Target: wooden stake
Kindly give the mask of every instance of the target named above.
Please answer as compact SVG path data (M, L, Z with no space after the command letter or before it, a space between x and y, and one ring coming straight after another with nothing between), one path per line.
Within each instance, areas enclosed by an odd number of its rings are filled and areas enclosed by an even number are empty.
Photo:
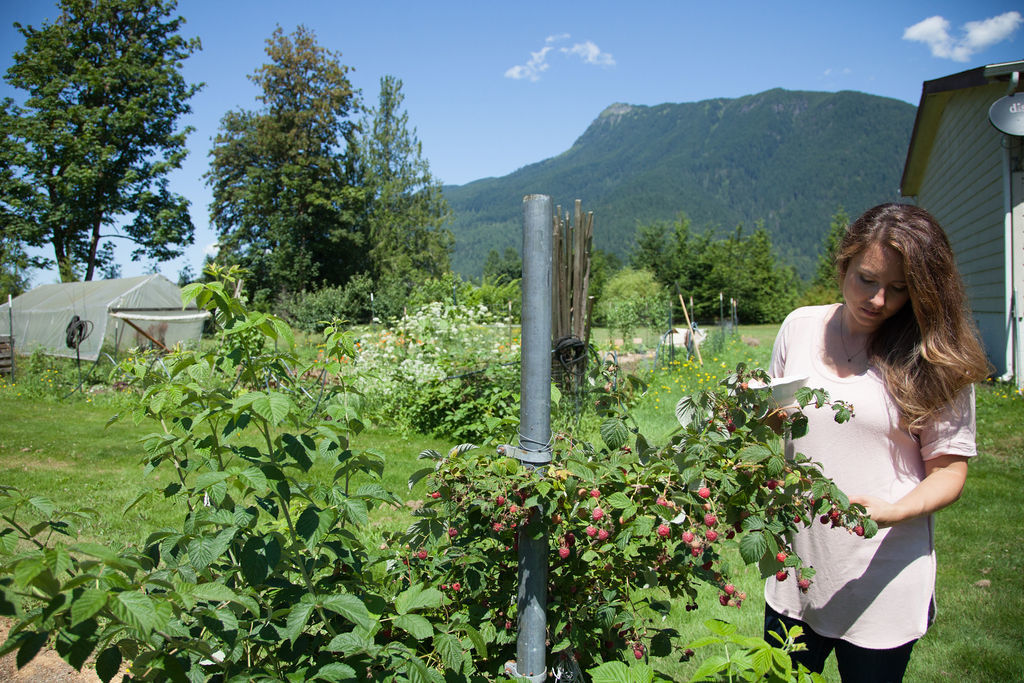
M682 295L678 294L687 324L688 332L693 340L693 345L697 355L697 358L702 366L703 362L699 348L691 322L688 313L687 308Z

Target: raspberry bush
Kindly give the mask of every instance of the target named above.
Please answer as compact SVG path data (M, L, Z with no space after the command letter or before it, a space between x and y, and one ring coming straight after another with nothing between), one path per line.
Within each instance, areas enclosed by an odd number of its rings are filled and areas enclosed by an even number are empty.
M748 379L767 380L765 372L740 366L716 388L681 399L676 410L681 426L666 445L650 445L622 408L625 400L613 387L630 387L628 382L605 382L606 391L597 402L606 417L600 428L603 443L597 445L556 434L551 465L531 472L506 455L463 444L444 455L426 450L420 457L434 462L411 477L410 487L423 480L428 494L409 532L390 538L391 564L409 585L434 585L450 599L436 618L475 629L491 648L474 666L490 672L515 655L517 540L521 534L547 534L549 549L548 624L550 651L564 663L571 659L586 671L608 662L681 652L678 633L660 625L673 600L684 600L687 610L697 610L697 584L706 583L718 588L721 604L740 607L745 597L730 581L722 553L736 547L744 562L758 565L763 576L796 577L806 588L815 574L791 551L788 539L797 528L825 514L831 524L872 535L877 529L805 455L786 460L779 435L767 425L777 410L768 393L749 388ZM839 422L849 419L852 409L819 390L801 390L800 406L832 407ZM799 411L780 419L777 430L798 436L806 431L806 417Z

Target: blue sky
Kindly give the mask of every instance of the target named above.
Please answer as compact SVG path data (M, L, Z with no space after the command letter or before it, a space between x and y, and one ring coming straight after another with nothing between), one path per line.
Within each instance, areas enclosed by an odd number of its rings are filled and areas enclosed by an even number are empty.
M774 88L820 91L855 90L918 104L922 82L982 65L1024 58L1024 20L1018 3L988 0L932 2L747 2L716 3L683 1L623 2L516 1L399 2L391 0L348 1L180 0L177 11L188 20L182 34L200 37L204 48L185 63L185 78L206 85L192 101L190 155L172 180L172 189L190 199L197 241L181 259L158 266L172 281L186 263L198 272L204 253L217 239L208 224L209 191L201 179L208 166L208 152L222 115L230 109L255 108L255 89L246 77L266 61L265 42L278 24L288 33L301 23L316 31L319 43L341 54L341 61L354 69L349 76L369 106L375 103L380 78L388 73L402 79L406 108L435 176L451 185L504 174L565 151L607 105L617 102L642 105L737 97ZM5 71L24 42L11 23L37 25L56 15L55 3L44 0L0 0L0 71ZM125 277L145 272L149 264L128 262L126 248L121 263ZM34 286L57 280L53 272L33 275ZM5 83L0 84L0 96L21 97Z

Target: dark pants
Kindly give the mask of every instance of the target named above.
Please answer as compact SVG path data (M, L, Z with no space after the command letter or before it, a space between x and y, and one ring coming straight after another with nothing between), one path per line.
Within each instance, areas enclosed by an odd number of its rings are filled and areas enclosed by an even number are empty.
M908 665L912 649L916 640L893 649L871 649L859 647L840 639L824 637L816 633L804 622L781 615L766 604L764 635L768 643L774 645L778 643L768 632L774 632L785 638L784 630L799 624L803 629L803 634L796 642L806 644L807 650L790 654L795 666L798 662L813 672L821 673L829 655L835 651L839 672L843 683L897 683L901 681Z

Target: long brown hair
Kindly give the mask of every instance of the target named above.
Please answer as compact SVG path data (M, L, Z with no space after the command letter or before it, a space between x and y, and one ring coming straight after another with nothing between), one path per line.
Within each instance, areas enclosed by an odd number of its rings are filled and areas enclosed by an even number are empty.
M947 236L934 217L924 209L909 205L889 203L868 210L849 226L837 252L836 265L841 284L853 257L872 244L890 248L901 256L909 295L909 301L873 334L869 346L870 357L883 374L887 388L897 404L908 428L919 429L951 403L961 389L988 376L992 368L981 345L976 327L968 311L966 295Z

